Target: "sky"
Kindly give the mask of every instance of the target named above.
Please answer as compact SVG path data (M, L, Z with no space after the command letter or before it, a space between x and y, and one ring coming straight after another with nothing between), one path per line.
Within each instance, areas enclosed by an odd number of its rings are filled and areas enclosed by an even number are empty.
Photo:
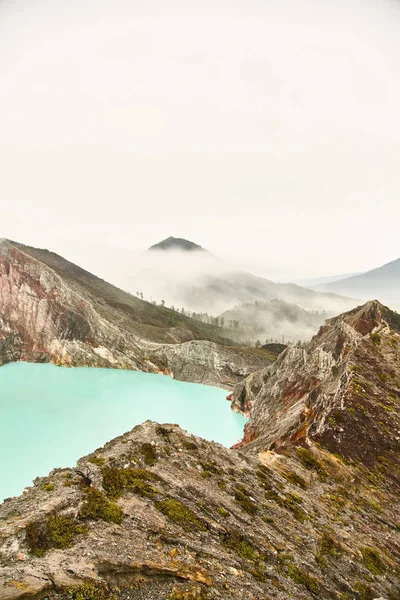
M128 257L170 235L189 238L216 254L276 279L312 277L367 270L399 257L400 187L400 3L396 0L205 0L201 2L149 0L0 0L0 236L53 250L94 271L123 253Z

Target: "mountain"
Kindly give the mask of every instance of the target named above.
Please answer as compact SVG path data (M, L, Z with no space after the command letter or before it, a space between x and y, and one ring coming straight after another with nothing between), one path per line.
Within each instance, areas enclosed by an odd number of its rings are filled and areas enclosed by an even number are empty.
M278 283L239 269L236 262L214 256L193 242L176 238L170 238L151 247L154 251L148 251L126 263L127 257L122 257L123 268L119 266L118 273L111 273L109 277L117 278L119 286L129 290L133 293L140 289L147 298L164 299L169 306L182 307L187 311L198 313L208 313L214 317L240 304L276 299L296 305L306 310L326 311L332 315L351 309L357 304L356 300L309 289L290 283ZM187 246L190 251L180 250Z
M282 337L288 342L295 343L299 340L304 341L310 339L315 332L332 313L316 311L307 311L293 304L274 299L268 301L242 304L222 313L219 320L224 319L224 323L228 325L232 322L238 322L237 330L232 332L232 336L236 335L240 339L244 339L254 341L259 340L263 341L267 338L281 339Z
M162 241L150 247L149 250L166 251L172 251L170 250L179 251L186 251L191 252L195 251L208 252L204 248L188 240L181 238L177 238L170 236Z
M179 379L196 380L226 387L240 380L249 368L254 368L271 359L271 355L252 349L240 349L224 337L221 328L204 324L171 310L142 300L111 285L54 253L2 239L0 243L0 364L16 360L24 360L40 362L49 361L65 365L125 368L170 374ZM189 374L187 356L191 357Z
M287 348L272 367L253 374L234 390L233 407L250 412L250 419L240 449L229 449L193 436L174 425L146 422L78 461L77 469L57 469L44 478L38 478L22 496L5 501L0 507L0 599L46 598L50 600L250 600L268 598L314 600L396 600L400 597L399 488L400 316L375 301L328 321L305 348Z
M348 296L366 299L373 297L396 308L400 308L400 258L377 268L364 273L320 286L318 286L318 290L325 292L343 294Z
M293 284L280 284L249 273L228 270L219 274L202 273L196 277L189 278L185 281L174 284L172 292L175 303L194 311L205 311L214 314L219 314L240 304L277 299L300 307L306 310L329 311L332 315L354 307L356 300L329 293L318 292Z
M312 278L293 281L295 284L313 289L314 289L318 286L335 282L351 277L362 274L360 273L352 273L348 274L344 274L331 276L319 277Z

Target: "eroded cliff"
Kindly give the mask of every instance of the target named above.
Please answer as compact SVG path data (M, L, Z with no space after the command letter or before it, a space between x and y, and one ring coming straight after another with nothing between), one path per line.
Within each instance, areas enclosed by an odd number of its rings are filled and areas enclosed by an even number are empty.
M397 466L391 473L397 477L400 454L400 420L399 416L400 388L400 316L375 300L342 315L329 320L305 348L289 347L272 366L252 374L235 388L233 396L233 407L250 415L242 444L258 450L276 449L290 442L305 443L309 440L321 443L332 452L338 453L346 458L359 461L366 466L375 467L381 460Z
M206 325L162 307L155 306L118 289L53 253L2 240L0 244L0 364L16 360L39 361L51 361L61 365L111 367L165 373L189 381L203 381L228 388L255 369L271 362L271 354L231 346L221 337L218 328ZM187 354L190 353L191 369L187 368ZM196 339L196 344L185 344Z

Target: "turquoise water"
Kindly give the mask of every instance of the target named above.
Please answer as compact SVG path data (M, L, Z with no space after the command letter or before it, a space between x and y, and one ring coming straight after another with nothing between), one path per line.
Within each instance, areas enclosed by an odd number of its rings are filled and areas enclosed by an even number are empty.
M74 466L77 459L93 451L108 441L148 419L164 423L178 423L183 429L207 439L229 446L241 438L245 419L231 410L224 391L213 387L176 381L166 376L130 371L88 368L64 368L49 364L14 363L0 368L0 502L7 497L19 494L38 476L45 476L52 468Z

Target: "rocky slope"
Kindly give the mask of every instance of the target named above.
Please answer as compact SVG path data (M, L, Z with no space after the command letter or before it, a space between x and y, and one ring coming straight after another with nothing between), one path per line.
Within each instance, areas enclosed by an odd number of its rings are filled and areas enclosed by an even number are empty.
M321 443L331 451L374 468L380 463L398 465L389 472L398 482L400 455L400 424L399 409L400 387L400 315L374 301L328 321L305 348L288 347L272 366L252 374L235 388L233 396L233 408L250 415L242 444L261 451L282 445L290 441L301 442L309 440Z
M41 478L20 498L8 500L0 508L0 599L38 598L162 600L229 599L343 599L371 600L380 595L390 600L399 598L399 515L390 493L381 482L372 483L357 465L347 463L318 446L285 456L269 452L258 455L230 450L187 434L178 427L147 422L78 462L78 469L91 483L71 469L55 470L46 478Z
M226 346L230 342L220 336L219 328L203 324L168 309L141 300L111 285L53 253L2 239L0 243L0 364L16 360L51 361L61 365L112 367L173 374L178 378L185 379L185 362L189 351L198 370L193 366L190 373L190 381L204 380L204 360L208 366L207 382L227 387L238 381L246 374L271 360L269 355ZM210 354L221 357L211 365ZM185 344L193 340L207 340L194 344ZM172 368L169 362L171 356Z
M186 433L177 426L146 422L79 461L78 468L57 470L39 480L19 498L6 500L0 507L0 599L45 598L52 600L271 600L375 600L396 600L400 597L399 414L398 360L400 355L399 316L374 302L328 322L304 350L288 348L271 368L252 375L234 391L234 406L252 413L241 448L230 450Z

